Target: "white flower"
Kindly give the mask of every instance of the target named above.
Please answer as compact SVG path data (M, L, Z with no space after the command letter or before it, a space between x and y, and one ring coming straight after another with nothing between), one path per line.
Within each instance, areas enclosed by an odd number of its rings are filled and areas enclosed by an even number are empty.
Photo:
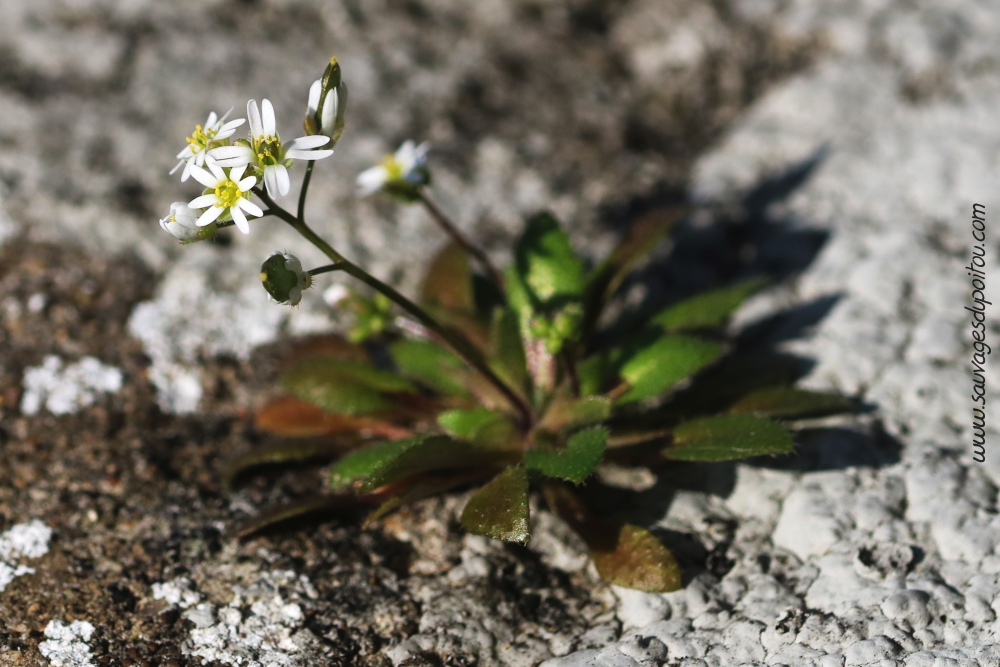
M231 168L227 174L225 170L210 160L208 166L211 173L200 167L192 167L192 176L211 191L189 202L188 206L192 209L207 208L196 221L197 226L207 226L225 214L231 217L239 229L245 234L249 234L249 225L244 211L257 217L263 216L263 211L249 199L251 190L257 182L257 178L251 175L244 178L245 165Z
M173 202L170 207L170 215L160 220L160 227L184 243L188 243L202 239L199 233L199 228L196 223L198 215L189 207L187 202Z
M177 165L171 170L170 174L174 174L181 166L185 165L180 181L185 182L190 176L192 166L203 166L208 146L214 142L222 141L232 136L237 128L244 123L245 119L235 119L228 122L224 122L233 109L231 109L219 120L215 112L211 112L204 127L197 125L192 135L186 139L188 145L176 156L179 161Z
M223 146L209 151L210 157L223 167L237 167L250 165L263 176L269 197L285 196L291 187L287 170L293 159L312 160L324 158L332 154L333 150L313 150L328 143L329 137L318 135L300 137L283 145L277 133L273 108L269 100L263 99L260 112L255 100L249 100L247 107L250 129L250 145Z
M301 300L302 292L312 286L312 277L302 269L301 261L295 256L287 253L275 252L268 256L261 268L260 278L270 300L281 305L298 305Z
M380 165L365 170L357 178L358 192L360 196L368 196L389 185L396 183L417 186L426 183L426 174L422 168L426 161L426 157L429 147L427 142L417 145L411 140L406 140L394 154L386 156Z

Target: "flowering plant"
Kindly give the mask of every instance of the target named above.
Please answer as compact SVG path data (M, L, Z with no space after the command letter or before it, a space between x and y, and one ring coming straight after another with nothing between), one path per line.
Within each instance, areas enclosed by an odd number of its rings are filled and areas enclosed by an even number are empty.
M590 548L598 573L614 584L651 591L673 590L681 584L680 570L670 551L645 527L598 518L576 492L602 464L655 467L678 461L718 461L789 453L794 449L789 424L797 419L848 410L844 398L794 388L794 379L770 369L748 374L729 365L724 327L734 310L765 283L756 279L700 294L646 317L626 335L610 336L617 324L605 308L629 274L663 240L683 210L643 218L609 256L589 270L556 219L547 212L532 217L514 248L514 263L502 270L464 234L428 194L427 145L410 142L356 179L360 195L384 194L424 206L452 240L430 263L416 303L347 259L312 230L302 214L315 160L329 157L343 130L347 91L335 58L309 92L304 136L283 144L269 100L248 103L249 137L232 140L237 123L213 120L184 169L207 189L187 205L175 204L160 226L186 243L206 238L231 224L250 232L249 216L280 218L326 255L332 263L306 271L294 255L275 252L264 261L259 278L271 300L295 306L320 273L343 272L365 284L375 296L335 285L327 300L355 315L355 328L289 370L282 380L287 394L258 410L257 427L287 437L276 446L256 450L232 464L228 479L255 465L327 456L335 460L327 473L329 493L284 507L249 523L246 533L313 510L373 504L366 526L408 502L459 488L479 486L462 511L461 523L468 532L522 544L529 540L530 488L539 488L549 509L577 531ZM295 214L276 202L289 192L289 172L295 160L308 161Z

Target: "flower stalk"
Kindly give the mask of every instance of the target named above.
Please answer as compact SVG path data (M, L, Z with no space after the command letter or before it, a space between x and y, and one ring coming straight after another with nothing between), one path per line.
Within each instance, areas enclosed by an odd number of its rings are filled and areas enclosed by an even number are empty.
M461 232L450 218L430 196L425 187L421 187L416 190L418 198L428 212L435 221L464 251L477 260L488 274L493 283L502 290L504 284L502 275L493 264L487 254L480 248L476 246Z

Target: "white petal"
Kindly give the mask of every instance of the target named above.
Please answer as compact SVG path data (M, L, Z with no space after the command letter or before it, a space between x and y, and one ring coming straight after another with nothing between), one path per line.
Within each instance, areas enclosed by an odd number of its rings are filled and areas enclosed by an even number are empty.
M243 175L246 169L246 165L239 165L231 169L229 175L229 179L235 182L239 182Z
M385 168L381 166L376 166L368 169L357 176L357 182L359 193L364 196L374 193L382 187L388 178L388 174Z
M190 170L190 175L194 177L197 181L206 187L213 188L217 185L219 179L215 177L204 169L194 165L189 164L185 171Z
M268 195L273 198L277 198L279 196L279 192L276 169L277 165L266 166L264 170L264 179Z
M178 159L188 159L194 154L191 149L191 145L188 145L174 157Z
M219 122L224 123L226 119L232 112L234 108L235 107L230 107L230 108L221 118Z
M245 215L242 211L239 206L232 206L229 210L234 221L239 230L245 234L249 234L249 227L247 219Z
M426 159L426 156L430 148L429 142L424 141L414 149L415 160L418 165L423 164Z
M322 87L321 80L317 80L312 83L309 90L307 107L308 109L307 113L311 115L315 113L318 107L320 95Z
M257 177L254 175L250 175L243 179L238 182L238 186L241 192L245 192L249 190L255 186L257 182Z
M226 174L223 170L217 163L213 162L209 162L207 165L209 169L217 178L217 182L227 180Z
M325 150L294 150L286 151L286 157L293 159L304 160L316 160L328 157L333 154L334 150L329 149Z
M262 124L264 136L276 136L276 124L274 110L269 100L265 98L262 101L261 109L263 125Z
M247 104L247 115L250 126L250 134L255 139L263 135L263 131L260 114L255 100L250 100Z
M277 182L279 190L282 196L287 195L290 190L290 181L287 169L283 164L274 165L274 169L277 176Z
M194 199L187 204L190 209L199 209L213 206L218 202L218 198L213 192L208 194L202 195Z
M239 145L233 146L225 146L214 148L209 151L209 155L217 161L226 160L242 159L247 163L253 160L253 150L247 146Z
M338 107L338 92L335 87L327 93L324 103L320 126L322 131L332 131Z
M178 162L178 163L168 174L173 175L180 167L186 163L186 161L182 160Z
M189 160L185 162L185 167L182 173L181 182L186 182L192 173L192 169L197 166L193 161Z
M257 217L261 217L265 214L262 209L254 203L245 198L240 198L237 204L241 209Z
M283 145L288 150L306 150L320 147L328 143L330 137L319 135L311 135L297 138Z
M197 226L205 226L210 224L216 220L224 211L223 207L212 206L205 211L198 219L196 223Z
M205 129L211 129L216 123L218 119L217 115L213 110L209 115L205 125Z

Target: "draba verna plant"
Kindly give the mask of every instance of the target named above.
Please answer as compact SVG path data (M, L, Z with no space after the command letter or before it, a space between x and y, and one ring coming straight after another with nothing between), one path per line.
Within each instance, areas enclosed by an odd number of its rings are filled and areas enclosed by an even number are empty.
M212 115L192 133L175 169L205 188L189 203L175 203L160 225L184 244L206 239L232 225L249 234L251 220L273 215L288 224L328 257L331 263L307 271L296 256L277 252L264 259L259 276L269 297L280 304L296 306L321 273L341 271L364 284L361 290L333 286L326 297L353 314L354 325L347 337L332 337L304 352L282 379L286 394L258 410L257 426L286 438L241 458L230 468L229 479L253 465L331 457L326 495L279 508L249 524L246 533L310 511L372 505L366 526L406 503L459 488L477 487L460 516L468 532L519 544L529 542L529 489L539 488L549 509L573 528L588 546L599 574L613 584L649 591L669 591L681 586L681 572L671 552L645 527L597 518L575 491L603 462L654 468L680 461L721 461L792 452L794 440L786 425L797 419L845 411L851 406L843 397L793 388L794 380L765 372L715 373L728 350L725 329L728 318L764 281L745 282L694 296L651 315L622 336L605 307L631 271L661 242L681 213L653 216L640 221L608 257L590 269L574 252L568 236L551 213L531 217L513 250L514 263L501 269L462 233L428 195L427 145L409 142L357 178L359 195L387 194L403 202L422 204L452 240L429 264L417 304L344 257L310 228L303 214L315 161L329 157L343 131L347 93L336 58L309 90L303 137L284 142L270 101L247 103L247 121ZM306 162L296 211L277 203L290 191L290 170ZM245 123L250 133L236 137Z

